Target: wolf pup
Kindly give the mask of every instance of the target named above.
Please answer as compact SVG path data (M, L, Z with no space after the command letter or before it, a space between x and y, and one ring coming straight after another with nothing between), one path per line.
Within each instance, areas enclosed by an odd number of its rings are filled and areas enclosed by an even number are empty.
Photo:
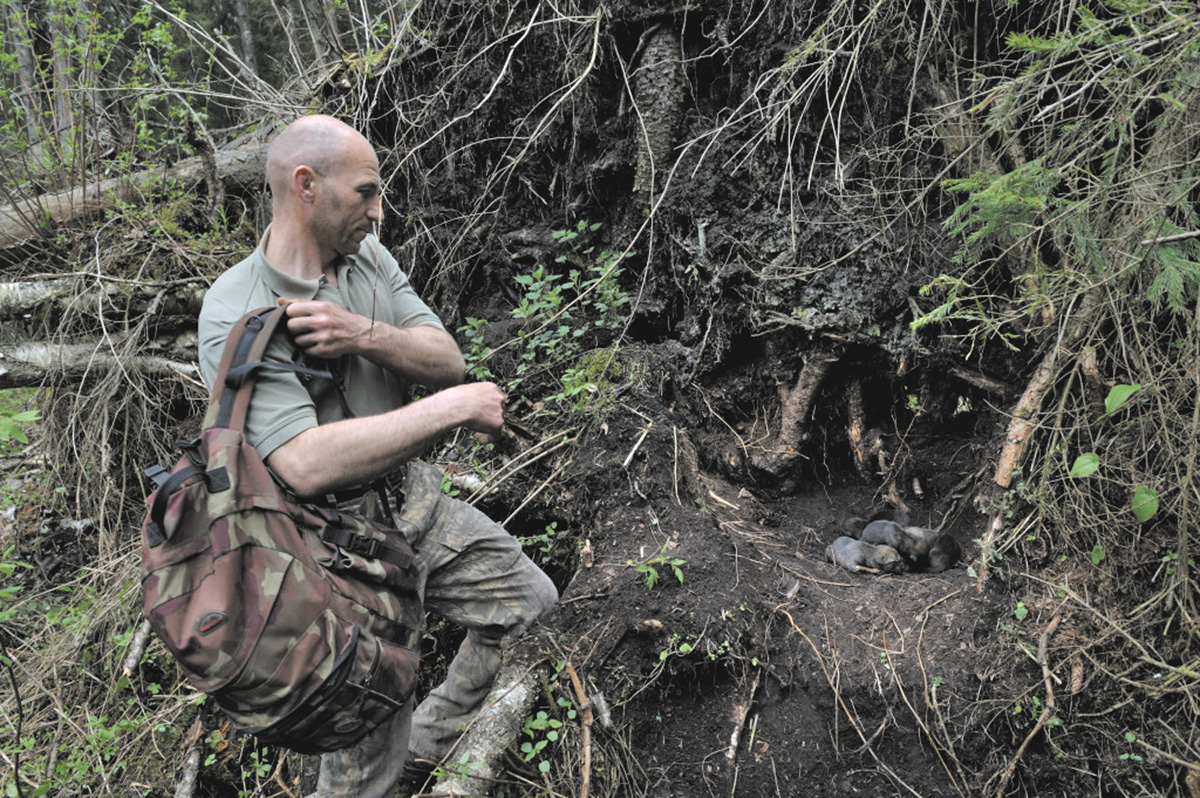
M876 545L846 536L840 536L826 548L826 556L833 563L852 572L858 572L860 568L870 568L881 572L894 574L903 573L907 568L905 560L896 549L887 545Z
M951 568L961 559L962 551L960 544L951 534L917 526L904 527L903 533L909 542L907 550L905 550L919 570L935 573L939 573Z

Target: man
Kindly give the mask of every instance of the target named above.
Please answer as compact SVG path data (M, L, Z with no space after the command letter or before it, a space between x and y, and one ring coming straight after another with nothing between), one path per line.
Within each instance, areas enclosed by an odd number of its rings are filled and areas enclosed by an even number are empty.
M391 796L409 764L440 761L478 710L499 668L501 638L522 632L558 600L553 583L524 555L513 537L474 508L443 496L434 468L412 460L446 433L460 426L485 437L498 435L504 423L502 392L492 383L464 384L465 366L461 353L434 313L419 299L391 254L380 246L374 231L382 220L382 189L377 156L363 135L327 115L294 120L269 146L266 171L273 201L273 220L253 254L224 273L206 295L199 323L201 369L211 388L228 333L237 318L255 307L286 303L288 336L276 336L267 354L270 359L291 360L300 352L306 363L334 372L335 380L305 380L288 371L259 372L245 432L276 476L300 497L316 498L363 486L408 464L402 513L421 516L413 545L422 571L425 607L469 630L445 680L414 711L411 704L353 748L323 756L317 794L323 798ZM404 404L409 381L439 390L411 404Z

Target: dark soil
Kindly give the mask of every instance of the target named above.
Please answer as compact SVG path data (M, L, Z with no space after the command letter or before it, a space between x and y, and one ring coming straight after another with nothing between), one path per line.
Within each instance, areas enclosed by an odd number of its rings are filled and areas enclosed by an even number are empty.
M722 445L706 438L691 479L681 452L687 433L659 420L646 435L646 417L617 410L608 421L602 448L576 457L592 466L571 498L594 507L595 519L577 543L590 549L545 626L592 692L602 693L612 709L612 727L596 729L593 780L602 794L667 796L958 795L971 793L988 752L974 724L987 705L978 702L998 673L996 597L968 573L968 562L942 573L852 574L826 561L825 550L848 515L868 515L884 507L879 485L849 470L797 477L786 484L745 484L719 475ZM963 506L962 485L979 469L965 440L951 436L910 444L909 458L926 466L924 498L907 495L913 522L953 532L970 559L985 519ZM658 556L681 560L682 583L668 566L658 565L658 582L650 589L636 566Z

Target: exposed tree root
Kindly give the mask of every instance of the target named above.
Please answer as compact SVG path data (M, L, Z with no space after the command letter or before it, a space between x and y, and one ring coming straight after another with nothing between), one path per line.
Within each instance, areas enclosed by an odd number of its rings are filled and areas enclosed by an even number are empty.
M754 453L751 459L754 466L777 476L786 472L800 456L798 449L806 435L805 427L816 393L831 365L837 360L837 356L828 348L818 348L808 356L795 385L790 389L780 388L782 416L781 427L776 440L764 449Z
M993 479L995 484L1002 492L1010 487L1015 474L1021 466L1037 425L1036 417L1047 394L1061 373L1063 355L1074 356L1076 348L1087 334L1093 331L1093 323L1101 306L1101 288L1096 287L1083 294L1079 308L1067 323L1059 340L1044 356L1013 411ZM978 587L981 591L988 576L988 563L993 551L996 538L1004 530L1005 518L1004 508L992 506L990 520L981 545ZM983 509L995 504L990 497L981 497L980 502Z
M849 420L848 431L848 436L853 456L854 465L860 477L864 479L868 477L866 432L865 412L861 382L857 380L852 380L847 388L847 408Z

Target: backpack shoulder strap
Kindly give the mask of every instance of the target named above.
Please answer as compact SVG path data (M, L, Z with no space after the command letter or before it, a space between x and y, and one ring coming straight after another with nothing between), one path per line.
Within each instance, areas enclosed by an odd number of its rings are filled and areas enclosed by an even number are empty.
M286 307L262 307L248 312L233 326L226 343L203 428L220 427L242 430L257 372L263 369L279 369L320 378L333 379L329 372L310 369L293 363L272 362L263 359L272 335L286 322Z

